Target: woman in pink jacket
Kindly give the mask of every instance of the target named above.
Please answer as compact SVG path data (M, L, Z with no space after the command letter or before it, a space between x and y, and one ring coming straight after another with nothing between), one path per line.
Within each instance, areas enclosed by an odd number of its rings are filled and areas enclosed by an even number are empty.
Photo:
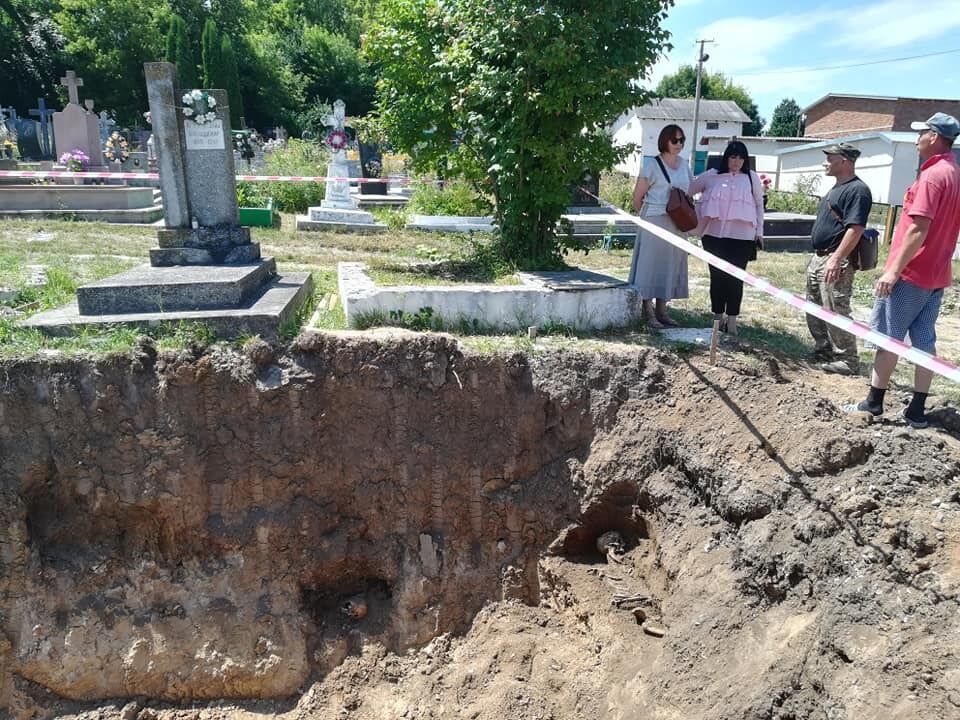
M763 185L760 177L749 169L749 158L746 146L741 141L731 141L723 153L720 170L709 170L693 180L688 189L691 195L702 193L698 208L700 223L694 234L699 234L704 249L744 270L748 262L755 259L763 234ZM743 282L710 265L710 292L712 311L722 330L735 340L743 292Z

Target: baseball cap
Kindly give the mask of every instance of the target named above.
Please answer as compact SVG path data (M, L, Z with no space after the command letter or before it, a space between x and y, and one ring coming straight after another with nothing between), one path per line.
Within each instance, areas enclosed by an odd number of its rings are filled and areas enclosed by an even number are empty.
M938 134L949 140L955 139L960 133L960 124L956 118L945 113L937 112L925 122L913 122L910 129L917 130L925 130L929 128Z
M823 149L823 153L830 155L840 155L850 160L854 161L860 156L861 152L859 149L847 143L840 142L828 146Z

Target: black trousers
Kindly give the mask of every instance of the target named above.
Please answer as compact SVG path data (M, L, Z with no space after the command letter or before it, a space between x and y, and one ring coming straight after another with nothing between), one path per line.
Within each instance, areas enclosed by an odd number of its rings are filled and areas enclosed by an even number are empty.
M712 312L716 314L724 314L731 316L739 316L743 293L743 282L736 278L717 268L710 266L710 293ZM749 261L756 259L757 247L756 242L729 238L720 238L704 234L702 238L703 249L729 262L739 268L745 269Z

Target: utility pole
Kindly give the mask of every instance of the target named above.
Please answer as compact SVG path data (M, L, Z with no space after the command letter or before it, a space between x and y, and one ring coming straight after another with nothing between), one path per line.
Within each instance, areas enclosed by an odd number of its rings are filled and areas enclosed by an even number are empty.
M696 78L695 101L692 140L692 145L690 151L690 159L691 171L695 173L696 163L696 156L698 137L699 112L701 95L701 84L703 63L709 59L709 55L704 53L704 45L707 43L714 43L713 39L701 39L696 41L699 45Z

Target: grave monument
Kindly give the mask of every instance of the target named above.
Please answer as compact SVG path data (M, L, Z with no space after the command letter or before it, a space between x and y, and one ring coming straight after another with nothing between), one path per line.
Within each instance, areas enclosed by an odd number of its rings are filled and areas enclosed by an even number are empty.
M82 78L78 78L72 69L61 80L61 84L68 88L68 103L62 111L53 113L53 126L57 158L75 149L81 149L90 159L90 169L94 170L104 168L100 137L99 119L93 112L80 104L78 90L83 84ZM93 106L92 101L88 101L89 107Z
M24 324L59 333L83 325L108 323L143 324L187 320L205 322L217 336L226 338L255 333L272 340L283 323L292 318L313 292L310 273L294 273L278 277L274 259L261 257L259 243L251 242L249 229L239 225L227 95L225 90L178 89L176 65L159 62L144 65L163 197L165 226L158 231L158 247L149 251L150 263L99 282L78 288L76 304L30 317Z
M339 99L334 102L334 112L323 120L330 128L326 136L326 143L332 153L332 158L327 168L327 175L325 197L320 207L310 207L306 216L297 216L297 230L337 230L367 233L386 232L387 225L375 221L371 213L359 209L357 203L350 195L349 168L345 152L348 139L344 128L345 114L345 103Z

